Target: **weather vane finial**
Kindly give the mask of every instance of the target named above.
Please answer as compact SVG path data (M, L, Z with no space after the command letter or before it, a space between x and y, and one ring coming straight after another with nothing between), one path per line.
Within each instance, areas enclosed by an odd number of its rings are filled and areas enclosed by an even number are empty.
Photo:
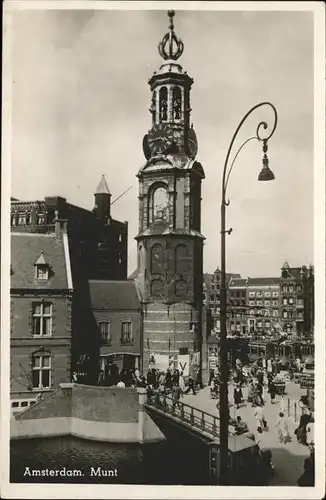
M158 47L159 52L162 58L166 60L176 60L180 57L183 52L184 46L183 42L175 35L174 28L173 19L175 15L175 10L168 10L168 16L170 20L169 32L164 35L159 44Z

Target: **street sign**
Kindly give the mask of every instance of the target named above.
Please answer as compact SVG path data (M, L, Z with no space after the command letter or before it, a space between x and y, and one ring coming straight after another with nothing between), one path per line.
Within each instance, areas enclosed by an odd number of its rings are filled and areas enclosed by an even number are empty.
M314 377L301 377L300 384L300 388L314 388Z

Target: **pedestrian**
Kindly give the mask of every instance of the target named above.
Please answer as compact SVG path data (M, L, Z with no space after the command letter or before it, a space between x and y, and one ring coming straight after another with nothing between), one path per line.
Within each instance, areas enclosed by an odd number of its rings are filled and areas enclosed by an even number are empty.
M267 429L267 422L265 418L264 411L262 406L257 406L255 410L254 415L256 419L257 429L258 432L261 433L263 432L263 429Z
M174 410L177 405L180 410L180 404L181 390L179 386L175 385L173 388L172 392L173 404L173 408Z
M273 381L274 380L270 380L268 384L268 389L270 396L271 404L274 404L276 392L276 387Z
M272 373L273 370L272 365L272 361L270 357L267 361L267 371L268 373Z
M312 450L309 457L305 459L304 464L304 471L297 482L298 486L314 486L315 484L315 462L314 451Z
M235 388L234 389L234 404L238 410L240 404L243 403L244 399L243 400L243 395L240 383L237 383Z
M192 376L189 376L188 383L188 387L184 393L187 394L192 390L193 395L196 395L195 389L194 380Z
M185 383L183 373L183 371L181 371L179 378L179 386L182 392L183 394L185 390Z
M294 431L297 437L298 442L304 445L308 445L307 438L307 427L308 423L312 422L312 417L310 411L306 412L301 415L298 428Z
M246 422L242 421L241 416L237 416L235 426L235 430L237 435L243 434L247 432L249 432L249 430L248 426Z
M279 443L283 443L285 444L290 441L291 441L291 439L288 426L288 422L283 412L279 412L279 417L275 425L275 427L277 427Z
M160 372L158 379L158 383L159 391L161 392L165 392L165 377L164 372Z
M120 379L117 383L117 387L121 388L125 388L126 386L124 381Z

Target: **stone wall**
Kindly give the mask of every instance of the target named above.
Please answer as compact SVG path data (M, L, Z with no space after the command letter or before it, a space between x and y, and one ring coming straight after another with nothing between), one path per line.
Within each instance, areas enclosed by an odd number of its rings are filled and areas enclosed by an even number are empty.
M157 441L165 438L151 418L146 415L144 405L146 401L146 389L141 389L106 387L97 387L69 383L61 384L60 388L28 409L14 417L11 421L11 439L39 437L48 437L58 435L71 435L82 438L112 442L135 442L139 443Z

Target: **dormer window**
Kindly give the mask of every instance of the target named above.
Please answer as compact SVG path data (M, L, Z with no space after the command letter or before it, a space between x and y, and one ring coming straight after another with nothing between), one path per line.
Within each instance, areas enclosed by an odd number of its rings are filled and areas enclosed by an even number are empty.
M45 281L49 279L49 264L46 262L43 251L41 253L34 265L35 267L35 277L37 280L41 280Z

